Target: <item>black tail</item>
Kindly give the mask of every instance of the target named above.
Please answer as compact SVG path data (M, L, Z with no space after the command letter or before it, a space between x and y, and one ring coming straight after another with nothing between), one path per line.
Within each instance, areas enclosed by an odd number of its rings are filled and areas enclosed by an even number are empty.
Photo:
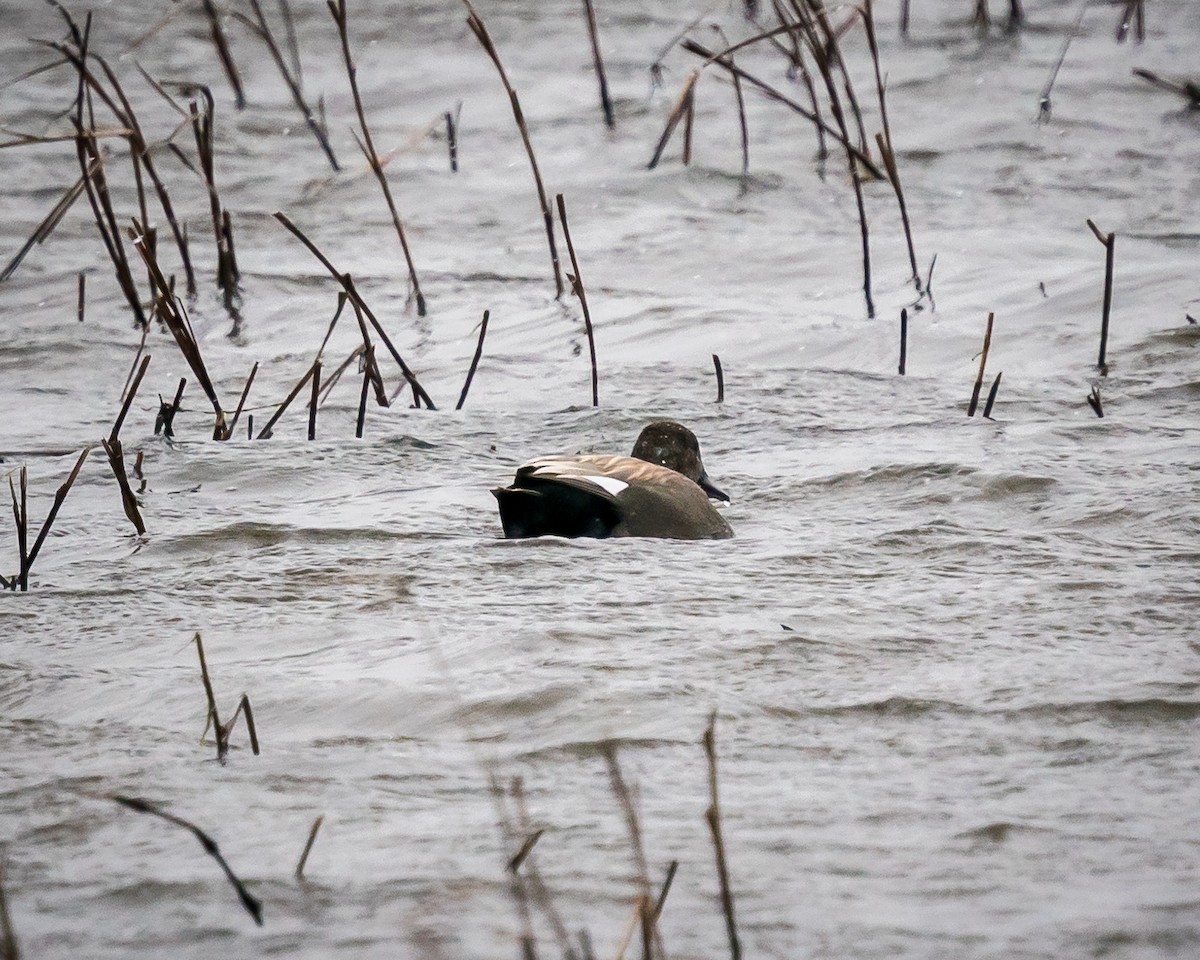
M505 538L527 538L551 535L572 538L582 537L607 538L619 521L615 506L606 499L561 483L541 482L526 487L514 486L493 489L492 493L497 498ZM520 478L528 483L530 478Z

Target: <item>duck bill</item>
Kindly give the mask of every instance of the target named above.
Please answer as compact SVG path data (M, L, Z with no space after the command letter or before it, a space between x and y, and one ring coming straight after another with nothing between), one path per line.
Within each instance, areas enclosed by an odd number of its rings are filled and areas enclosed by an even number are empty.
M698 480L698 484L710 498L726 502L730 502L730 497L713 483L705 471Z

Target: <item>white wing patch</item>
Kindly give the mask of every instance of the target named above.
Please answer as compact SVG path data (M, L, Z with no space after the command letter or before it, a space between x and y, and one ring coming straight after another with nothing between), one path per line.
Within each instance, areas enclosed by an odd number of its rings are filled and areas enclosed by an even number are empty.
M628 487L628 483L610 476L579 476L579 480L596 485L615 497Z

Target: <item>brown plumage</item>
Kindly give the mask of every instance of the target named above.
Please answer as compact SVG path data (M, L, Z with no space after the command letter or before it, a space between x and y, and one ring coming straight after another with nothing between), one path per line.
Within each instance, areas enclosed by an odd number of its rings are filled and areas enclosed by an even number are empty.
M494 489L506 538L518 538L554 535L569 537L653 537L687 539L711 539L732 537L732 529L710 502L710 496L722 500L730 499L710 482L701 460L698 441L690 430L672 421L659 421L649 424L639 436L632 456L596 454L552 456L536 459L519 467L511 486Z

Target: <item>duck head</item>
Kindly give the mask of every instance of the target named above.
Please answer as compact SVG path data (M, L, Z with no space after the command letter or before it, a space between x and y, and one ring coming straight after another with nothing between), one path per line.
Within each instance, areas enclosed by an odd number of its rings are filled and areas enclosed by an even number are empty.
M631 455L635 458L666 467L683 475L697 484L713 499L729 502L730 497L714 485L708 477L701 458L699 443L694 433L678 422L665 420L650 423L641 432L635 444Z

